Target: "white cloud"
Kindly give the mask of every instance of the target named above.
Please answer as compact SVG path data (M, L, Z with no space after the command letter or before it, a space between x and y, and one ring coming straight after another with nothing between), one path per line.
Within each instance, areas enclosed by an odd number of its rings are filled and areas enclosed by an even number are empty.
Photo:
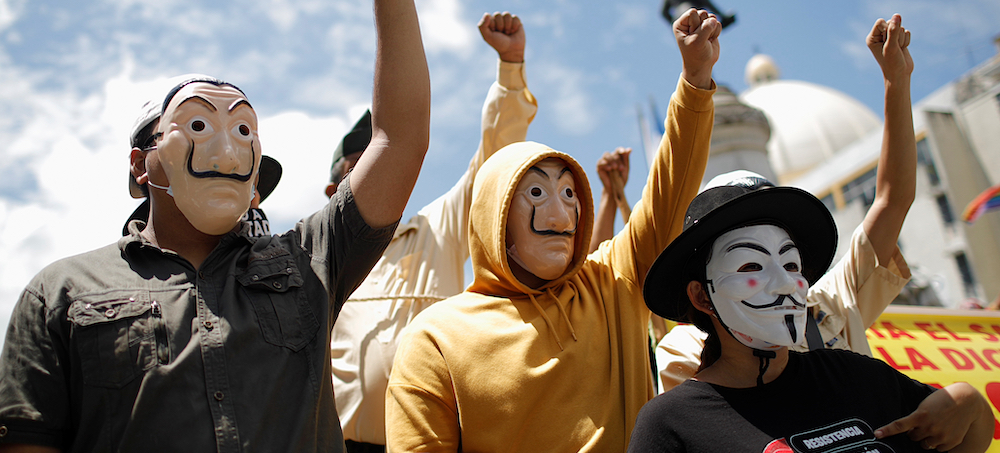
M332 154L340 139L368 106L357 106L349 110L349 116L311 117L304 113L291 111L260 119L259 128L263 153L273 157L281 163L283 172L280 182L273 193L261 206L267 215L274 233L279 233L291 228L297 221L321 208L327 201L323 192L330 177L330 166L332 162Z
M457 0L425 0L416 2L421 26L421 33L426 52L430 54L440 52L452 52L462 55L467 55L472 49L475 37L472 33L475 29L475 23L464 20L462 16L462 4Z
M17 20L19 15L23 9L26 0L0 0L0 31L6 30L9 26Z
M587 83L585 71L551 62L540 63L537 73L541 75L547 90L555 95L550 94L551 99L547 102L555 113L552 117L561 131L571 135L583 135L591 131L597 124L597 114L589 93L595 88Z
M855 67L859 70L865 70L873 67L876 63L870 51L863 41L855 40L853 41L844 41L839 44L840 49L852 62Z

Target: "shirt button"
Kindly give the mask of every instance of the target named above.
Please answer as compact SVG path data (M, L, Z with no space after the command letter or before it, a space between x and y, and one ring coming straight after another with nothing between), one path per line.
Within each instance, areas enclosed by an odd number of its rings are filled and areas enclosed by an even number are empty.
M6 436L8 432L8 428L4 425L0 425L0 438L4 437Z
M252 282L253 281L257 281L261 278L256 274L251 277Z
M206 328L204 329L211 331L214 327L212 322L210 321L205 321L202 325Z
M279 289L281 289L282 286L280 282L275 281L273 284L274 288Z
M206 277L206 273L205 275L204 271L199 271L198 273L198 277L201 279L205 279Z
M115 316L115 310L112 308L110 308L105 311L105 316L109 318L111 318Z
M217 391L214 393L214 397L217 401L221 401L224 399L224 395L223 392L219 391Z

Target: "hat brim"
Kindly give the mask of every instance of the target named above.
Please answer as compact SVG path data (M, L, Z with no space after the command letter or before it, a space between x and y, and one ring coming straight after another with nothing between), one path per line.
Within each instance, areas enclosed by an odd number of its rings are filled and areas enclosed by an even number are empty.
M703 266L707 264L690 262L700 248L712 246L715 238L732 229L749 225L774 224L785 229L795 244L802 259L802 274L812 286L829 268L836 250L838 234L835 223L828 209L814 196L800 189L789 187L775 187L748 192L720 206L703 216L669 244L652 265L644 281L643 294L647 307L654 313L662 317L676 321L687 322L686 315L690 302L686 292L688 271L688 266Z
M267 198L273 191L279 183L282 173L282 168L279 162L268 155L263 155L261 161L259 173L259 178L257 188L261 197L261 202Z

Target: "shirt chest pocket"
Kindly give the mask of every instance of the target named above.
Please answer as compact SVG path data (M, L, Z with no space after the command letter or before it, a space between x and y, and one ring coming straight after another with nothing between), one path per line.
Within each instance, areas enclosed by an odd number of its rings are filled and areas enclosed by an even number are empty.
M71 304L68 313L68 318L72 325L72 333L85 384L99 387L120 388L156 365L158 348L156 332L162 329L162 319L154 314L155 310L148 293L131 292L126 294L104 294L93 296L80 297Z
M295 263L287 255L252 261L243 274L237 278L247 298L253 306L264 340L273 345L285 347L295 352L300 350L314 339L319 328L319 324L302 288L303 280Z

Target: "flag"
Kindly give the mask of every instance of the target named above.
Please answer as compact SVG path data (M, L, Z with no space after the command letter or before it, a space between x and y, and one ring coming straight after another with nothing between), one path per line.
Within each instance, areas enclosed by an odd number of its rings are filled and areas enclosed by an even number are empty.
M984 213L996 210L1000 207L1000 184L988 189L981 193L968 204L962 215L962 219L969 224L973 223Z

